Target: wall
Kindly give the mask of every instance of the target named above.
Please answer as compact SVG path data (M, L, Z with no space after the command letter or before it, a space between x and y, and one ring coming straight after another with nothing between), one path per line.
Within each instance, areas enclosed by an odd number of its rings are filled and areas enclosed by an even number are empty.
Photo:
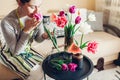
M45 13L49 12L47 13L54 11L60 11L58 10L64 9L64 10L68 9L68 5L75 5L79 8L85 8L94 10L95 6L95 0L44 0L43 4L41 6L41 10ZM49 4L50 3L52 4Z
M43 4L41 5L41 9L42 13L46 14L53 11L59 11L61 9L65 9L66 10L68 6L66 5L72 5L72 4L77 6L79 8L85 8L94 10L95 8L95 0L43 0ZM17 6L16 0L0 0L1 1L0 6L0 16L8 14L11 10L16 8Z
M3 16L8 14L11 10L15 9L17 5L16 0L0 0L0 18L4 17Z

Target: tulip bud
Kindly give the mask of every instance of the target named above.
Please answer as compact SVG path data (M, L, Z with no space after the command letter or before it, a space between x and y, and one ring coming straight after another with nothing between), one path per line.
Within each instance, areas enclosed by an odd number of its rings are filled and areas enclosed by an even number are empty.
M60 11L59 14L59 16L65 16L65 12L64 11Z
M69 9L69 11L72 15L73 13L74 15L76 8L75 6L71 6Z
M79 16L77 16L75 20L75 24L79 24L81 20L81 17Z

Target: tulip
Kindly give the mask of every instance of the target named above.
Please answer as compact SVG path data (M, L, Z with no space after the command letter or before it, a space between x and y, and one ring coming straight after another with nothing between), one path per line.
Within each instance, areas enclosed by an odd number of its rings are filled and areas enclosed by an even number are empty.
M50 18L51 20L51 22L55 22L57 19L58 18L56 14L53 13Z
M95 41L93 42L88 43L87 48L88 46L87 50L88 52L92 52L94 55L97 50L98 43L95 42Z
M59 16L56 21L55 21L58 27L64 28L67 22L67 20L65 16Z
M74 15L76 8L75 6L71 6L69 9L69 11L72 15L73 13Z
M33 14L33 18L34 18L38 21L42 21L43 17L42 14L38 13L34 13L36 14Z
M81 20L81 17L79 16L77 16L75 20L75 24L79 24Z
M88 16L88 20L91 21L96 21L96 18L94 14L92 13L91 12Z
M69 63L68 66L69 70L73 72L76 70L77 66L77 64L73 63Z
M89 25L86 21L84 24L83 22L80 26L79 31L83 34L87 34L93 32L92 27L91 29L91 25Z
M65 16L65 12L64 11L60 11L59 14L59 16Z
M67 64L62 64L62 70L68 71L68 67Z

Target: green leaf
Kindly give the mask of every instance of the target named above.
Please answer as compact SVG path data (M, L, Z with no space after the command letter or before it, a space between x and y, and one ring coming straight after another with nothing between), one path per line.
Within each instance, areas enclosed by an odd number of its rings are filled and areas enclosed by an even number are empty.
M44 25L44 29L48 35L51 40L52 38L52 37L50 32Z
M57 46L57 41L56 36L53 36L54 41Z
M78 29L79 31L80 26L74 30L74 32L75 34Z
M75 42L78 46L78 41L74 39Z
M55 27L53 30L53 37L52 37L56 45L57 45L57 39L55 35Z
M80 48L82 49L86 47L87 47L87 43L90 41L87 41L81 45Z
M60 51L58 48L57 41L55 35L53 35L53 38L49 30L44 26L44 29L48 35L52 42L55 48L59 51ZM53 33L55 30L54 28Z
M68 60L64 60L64 63L68 64L68 63L72 62L72 59L66 59Z
M52 63L53 66L51 67L58 69L56 70L61 70L62 66L60 64L56 63Z
M80 46L82 46L83 38L84 33L83 35L82 33L80 41Z
M64 60L58 60L58 63L62 65L64 62Z
M73 37L74 33L74 26L71 24L69 24L69 25L65 27L65 34L68 38Z

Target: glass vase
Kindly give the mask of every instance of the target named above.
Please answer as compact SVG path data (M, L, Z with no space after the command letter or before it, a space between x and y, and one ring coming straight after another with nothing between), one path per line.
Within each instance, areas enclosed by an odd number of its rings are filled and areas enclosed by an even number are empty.
M69 47L73 42L73 37L71 37L65 36L65 45L64 50L67 51Z

